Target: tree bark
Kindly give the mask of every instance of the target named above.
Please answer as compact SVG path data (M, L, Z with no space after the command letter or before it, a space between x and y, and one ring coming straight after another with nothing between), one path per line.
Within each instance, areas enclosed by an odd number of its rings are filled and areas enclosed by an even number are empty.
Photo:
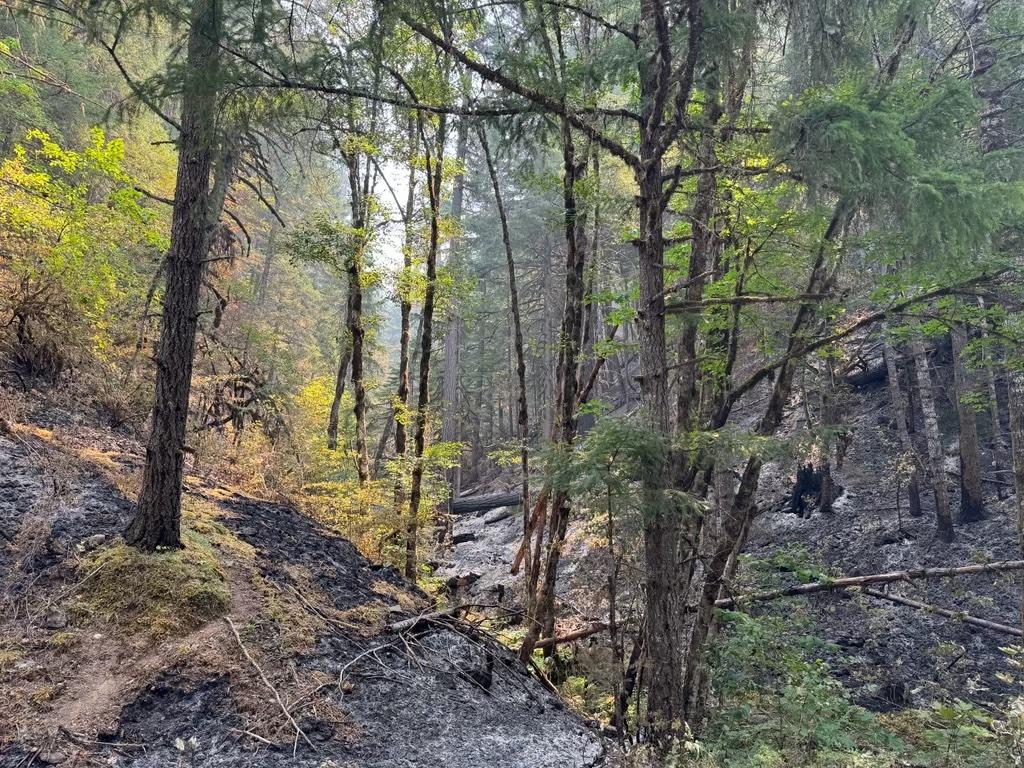
M984 519L984 499L981 454L975 411L964 399L971 389L971 383L963 356L967 340L966 330L960 325L955 325L950 332L953 356L954 388L954 400L958 418L960 435L959 451L960 455L960 472L961 504L959 518L961 524L975 522Z
M913 357L918 385L919 398L924 419L925 436L927 445L929 469L935 499L937 534L943 541L950 542L955 538L950 510L944 463L944 453L927 357L922 340L914 336L909 343L910 351Z
M220 72L219 42L222 23L221 0L193 0L184 81L178 164L171 229L171 242L166 265L166 287L161 335L156 355L155 398L139 500L124 537L129 544L146 550L181 546L180 515L185 439L197 322L198 302L209 244L210 222L210 174L216 147L216 119Z

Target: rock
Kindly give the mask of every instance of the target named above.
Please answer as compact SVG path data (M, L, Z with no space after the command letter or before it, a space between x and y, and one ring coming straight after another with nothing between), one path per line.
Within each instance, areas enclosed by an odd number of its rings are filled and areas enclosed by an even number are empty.
M492 511L485 516L483 522L486 524L491 524L496 523L518 514L519 510L515 507L503 507Z
M450 577L447 581L447 585L450 590L453 590L466 587L478 580L480 578L480 574L471 572L463 574Z
M44 765L58 765L63 763L68 760L68 755L62 752L56 751L44 751L37 754L35 759Z
M96 549L105 543L107 537L103 534L94 534L82 540L77 546L78 552L87 552Z
M65 628L68 624L68 618L66 613L62 610L58 608L54 608L48 612L44 619L44 627L51 630L56 630Z
M462 532L464 533L455 534L452 538L453 545L474 541L477 539L477 534L472 532Z

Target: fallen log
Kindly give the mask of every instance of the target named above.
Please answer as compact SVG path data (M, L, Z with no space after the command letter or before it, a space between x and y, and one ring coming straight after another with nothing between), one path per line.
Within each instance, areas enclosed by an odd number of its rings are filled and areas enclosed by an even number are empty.
M1024 570L1024 560L1015 560L948 568L921 568L855 577L842 577L756 593L717 600L715 606L721 608L729 608L746 603L768 601L784 597L810 594L819 592L840 590L869 585L921 579L945 578L958 576Z
M588 627L565 634L565 635L542 639L537 642L534 647L536 649L559 645L588 637L608 629L608 624L603 622L599 622Z
M456 515L469 514L485 511L496 508L520 504L522 499L520 492L509 492L458 498L451 502L451 512Z
M449 618L456 618L458 613L471 607L463 604L452 608L441 611L421 614L394 622L388 625L387 631L391 633L400 633L415 630L429 624L437 623Z
M959 612L953 611L929 604L921 602L902 596L884 592L865 587L861 590L866 595L901 605L910 607L950 619L958 620L970 625L1018 637L1024 637L1024 632L1018 628L983 619Z

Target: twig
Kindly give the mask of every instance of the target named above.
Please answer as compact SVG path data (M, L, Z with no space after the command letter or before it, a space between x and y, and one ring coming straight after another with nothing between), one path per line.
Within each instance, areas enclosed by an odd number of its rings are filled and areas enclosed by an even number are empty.
M273 742L250 731L231 727L229 730L246 735L254 739L272 747L276 746Z
M296 740L293 746L293 757L297 749L297 742L299 735L314 751L318 751L317 747L313 744L305 733L293 718L288 708L283 701L278 691L269 680L260 666L252 656L244 644L234 624L229 616L224 616L225 620L232 632L242 652L258 673L266 687L272 692L277 703L296 733Z
M389 642L378 646L373 647L361 653L348 662L339 670L339 674L337 684L340 694L344 696L344 690L343 686L345 673L354 665L363 658L375 654L379 651L390 647L394 644Z

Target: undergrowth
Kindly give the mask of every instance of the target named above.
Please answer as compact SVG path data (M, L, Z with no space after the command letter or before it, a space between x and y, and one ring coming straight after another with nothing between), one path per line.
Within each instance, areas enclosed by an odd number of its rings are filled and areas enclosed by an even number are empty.
M668 760L653 760L643 747L633 748L615 765L631 768L1021 768L1024 764L1024 697L1017 698L998 711L958 699L882 714L873 713L854 703L823 658L840 650L812 635L810 621L801 609L806 599L796 598L779 602L769 614L753 615L738 611L721 611L721 629L710 657L709 717L697 737L681 742ZM570 657L563 652L563 662L572 670L561 687L566 698L587 716L608 722L606 664L578 651ZM765 561L747 563L746 578L756 590L777 581L778 570L797 572L802 581L821 577L822 570L806 552L794 552ZM1007 682L1024 679L1024 649L1007 648Z

